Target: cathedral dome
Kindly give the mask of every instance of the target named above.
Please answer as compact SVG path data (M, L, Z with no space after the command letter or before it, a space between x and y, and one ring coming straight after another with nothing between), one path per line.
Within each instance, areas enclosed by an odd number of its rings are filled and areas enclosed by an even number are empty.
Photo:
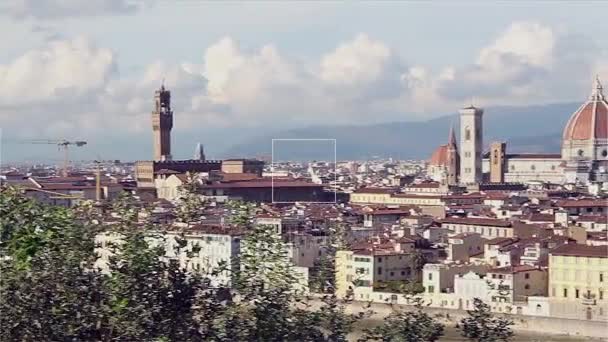
M582 140L608 139L608 103L605 98L603 92L603 88L598 77L596 78L592 93L587 102L582 105L570 118L563 132L563 141Z
M441 166L446 166L448 162L448 145L441 145L434 151L429 162L430 165Z

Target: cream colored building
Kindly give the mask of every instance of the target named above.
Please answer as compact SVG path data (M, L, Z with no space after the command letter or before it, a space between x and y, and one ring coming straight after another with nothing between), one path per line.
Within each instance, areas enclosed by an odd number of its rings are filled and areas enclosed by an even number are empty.
M483 264L475 264L471 263L463 264L452 263L446 264L433 264L429 263L424 266L423 271L423 278L422 282L425 289L425 294L446 293L454 293L454 289L455 285L454 281L456 276L465 274L469 272L473 272L481 274L485 274L485 273L489 267Z
M350 194L350 203L357 204L371 204L394 205L408 205L431 206L443 206L442 195L421 195L413 194L397 193L396 189L388 188L378 188L370 189L362 188L364 189L359 189Z
M405 251L373 250L359 250L355 251L338 251L336 255L336 291L339 296L344 297L350 290L354 290L359 287L370 288L389 281L398 281L418 279L419 275L413 264L413 254Z
M441 223L441 227L449 229L457 234L464 233L477 233L486 239L491 239L501 237L514 237L514 230L510 221L488 218L475 218L471 217L463 218L449 217L440 221Z
M608 311L608 249L604 246L591 246L575 244L568 244L559 247L550 252L549 265L549 297L556 302L552 307L552 315L576 319L607 319Z
M530 153L526 154L505 154L503 162L505 164L503 177L505 182L510 183L525 183L533 181L540 181L561 184L565 180L563 168L563 161L560 154L537 154ZM490 173L491 169L490 165L491 159L488 153L483 161L482 167L483 173Z

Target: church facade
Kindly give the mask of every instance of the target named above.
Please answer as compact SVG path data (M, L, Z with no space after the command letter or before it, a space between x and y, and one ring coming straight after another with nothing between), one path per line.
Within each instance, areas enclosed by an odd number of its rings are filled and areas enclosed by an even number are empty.
M599 78L596 78L589 98L572 114L563 131L561 153L507 153L507 142L492 142L482 155L483 137L483 110L472 106L460 110L460 155L455 147L455 158L459 158L460 166L454 176L448 180L449 171L454 166L448 162L448 145L441 145L433 154L427 166L427 174L436 181L466 185L484 183L516 183L541 182L562 184L567 183L608 183L608 105Z

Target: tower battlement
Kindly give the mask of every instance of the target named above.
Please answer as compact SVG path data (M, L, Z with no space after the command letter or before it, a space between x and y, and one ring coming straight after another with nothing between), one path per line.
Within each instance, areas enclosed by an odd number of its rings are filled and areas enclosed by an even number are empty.
M154 99L155 105L154 109L151 114L153 134L154 152L154 160L159 161L171 160L171 130L173 126L173 112L171 108L171 95L170 91L166 90L163 84L159 90L155 91Z

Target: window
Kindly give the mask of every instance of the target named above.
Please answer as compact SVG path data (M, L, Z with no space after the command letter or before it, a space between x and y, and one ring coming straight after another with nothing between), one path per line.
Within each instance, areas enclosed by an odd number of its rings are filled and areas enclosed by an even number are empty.
M531 165L531 169L532 171L536 170L536 166L535 165Z
M530 274L529 273L525 273L525 279L529 279L530 278Z
M379 257L378 260L378 262L382 262L382 257Z
M578 156L581 157L584 155L584 151L581 149L580 148L577 152Z
M578 300L580 292L579 289L575 289L575 298L577 298Z
M432 273L429 273L428 276L428 280L432 280Z
M599 299L602 300L603 300L603 291L600 290L599 293Z
M552 289L552 296L555 297L556 296L556 292L554 286Z
M602 282L603 282L603 273L600 273L599 276L599 281Z
M428 286L428 292L430 293L434 293L434 286L430 285L432 286Z
M603 150L601 153L602 157L607 157L608 155L608 150Z
M390 274L390 276L394 276L394 272L391 271Z
M523 287L527 290L531 289L530 288L530 286L531 285L527 284Z
M378 275L381 275L382 273L382 267L378 267Z
M566 288L564 288L563 291L563 297L566 298L568 297L568 292Z
M515 169L515 165L511 165L510 167L511 171L514 171Z
M467 127L465 129L465 140L469 141L471 138L471 134L470 129L471 128Z

